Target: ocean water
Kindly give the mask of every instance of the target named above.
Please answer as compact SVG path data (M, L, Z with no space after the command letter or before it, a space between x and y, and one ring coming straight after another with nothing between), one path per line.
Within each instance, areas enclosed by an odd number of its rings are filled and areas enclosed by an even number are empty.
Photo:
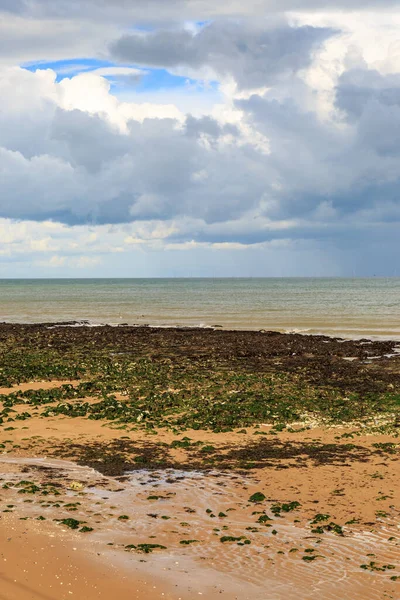
M320 333L350 338L400 339L400 278L357 278L351 279L329 278L258 278L211 279L98 279L0 280L0 321L26 323L88 320L92 325L124 323L159 326L221 326L226 329L263 329L316 334Z

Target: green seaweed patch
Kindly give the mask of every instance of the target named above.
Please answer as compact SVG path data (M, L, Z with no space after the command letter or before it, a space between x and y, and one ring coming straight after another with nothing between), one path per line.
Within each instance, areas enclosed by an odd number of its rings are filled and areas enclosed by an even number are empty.
M266 496L262 493L260 492L256 492L249 498L249 502L256 503L260 503L266 500Z
M181 448L186 449L191 447L192 446L191 442L191 438L185 437L181 440L174 440L171 444L170 446L172 449L177 448Z
M33 484L28 484L17 492L20 494L34 494L40 491L40 487L32 483ZM21 485L19 484L16 486L18 487Z
M69 518L65 519L56 519L59 523L64 525L71 529L75 530L78 529L82 522L78 520L72 518Z
M190 545L195 543L199 543L199 540L181 540L179 543L182 545Z
M214 446L210 445L205 445L201 448L200 452L204 454L212 453L216 450Z
M137 545L131 544L125 546L125 550L127 551L134 550L139 553L142 553L147 554L151 553L155 550L163 550L168 549L164 546L159 544L146 544L142 543Z
M327 514L318 513L310 523L312 524L316 524L322 522L328 521L330 519L331 515Z
M330 523L322 525L312 529L311 532L314 533L321 535L325 532L330 532L342 537L344 536L343 527L333 522L330 522Z
M314 528L310 531L313 533L320 535L324 534L324 527L320 526L318 526Z
M263 514L257 519L257 523L264 524L268 522L273 520L268 516L269 515Z
M167 498L165 496L157 495L151 495L147 497L147 500L153 501L162 500L166 500Z
M302 505L300 503L296 501L291 501L293 502L285 503L277 503L271 506L271 512L276 516L280 516L280 513L283 512L287 513L295 510Z
M398 451L399 445L394 443L390 443L389 442L385 443L373 443L372 446L386 453L391 454L396 454Z
M373 572L384 572L387 570L391 570L396 568L395 565L389 564L380 565L374 561L370 561L368 564L364 564L360 565L360 569L367 570Z

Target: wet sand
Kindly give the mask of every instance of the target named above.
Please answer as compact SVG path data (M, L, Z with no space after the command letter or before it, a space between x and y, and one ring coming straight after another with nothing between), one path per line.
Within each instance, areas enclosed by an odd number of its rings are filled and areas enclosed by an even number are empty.
M70 598L93 600L104 598L104 600L114 597L124 600L153 600L161 598L170 599L177 597L169 592L165 582L158 582L154 576L151 580L138 575L134 578L124 573L116 566L98 556L94 556L87 547L83 550L69 539L63 539L63 535L50 529L45 533L39 534L31 524L9 518L0 520L0 600L66 600Z

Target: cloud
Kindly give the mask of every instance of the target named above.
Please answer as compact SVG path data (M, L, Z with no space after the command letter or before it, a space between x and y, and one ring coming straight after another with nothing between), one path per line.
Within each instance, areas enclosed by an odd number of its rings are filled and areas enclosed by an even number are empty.
M128 77L137 82L145 73L141 70L130 67L124 67L112 66L110 67L103 67L91 70L91 73L103 77Z
M326 223L339 222L344 218L353 220L353 228L360 225L368 213L369 219L390 220L397 214L398 219L400 206L397 193L400 181L395 165L400 148L397 139L393 134L400 126L400 107L396 104L391 104L395 95L390 87L390 107L387 103L388 96L377 94L375 87L358 87L350 94L348 76L339 80L337 91L337 107L346 113L344 122L339 118L333 122L321 123L316 114L305 111L289 100L283 102L255 96L237 103L248 114L254 127L259 129L268 137L271 149L269 165L276 178L278 188L265 207L264 213L271 218L302 218L312 221L323 216ZM367 71L362 81L369 80ZM381 209L386 204L386 210Z
M213 0L171 0L167 2L161 0L9 0L0 0L0 10L38 17L83 17L88 16L94 19L105 19L124 20L128 18L150 22L191 19L202 20L221 17L265 15L267 13L279 13L291 11L306 11L310 10L325 11L333 10L360 11L374 9L378 10L396 8L398 4L397 0L249 0L245 3L240 0L221 0L217 3Z
M81 21L64 18L45 19L25 18L18 14L2 14L0 5L0 63L11 65L46 60L56 60L78 58L85 56L96 56L106 51L107 45L117 36L117 27L109 23L95 23L89 20Z
M169 22L140 31L118 27L118 40L111 46L122 67L104 57L104 67L79 53L85 47L90 57L106 50L117 37L113 23L95 23L92 37L85 34L92 25L62 14L62 4L28 4L25 11L36 9L26 43L18 33L7 58L7 43L0 42L5 62L28 57L50 61L51 40L40 40L41 28L56 22L70 34L61 37L58 52L69 56L70 64L82 65L82 72L60 79L51 68L0 66L0 253L6 262L34 262L38 269L57 269L102 273L100 265L121 265L126 261L142 265L137 274L146 273L146 261L159 261L158 269L177 260L184 274L191 259L174 257L186 255L212 268L217 251L239 268L264 255L294 257L301 247L311 266L313 254L332 254L331 269L347 268L349 257L362 252L364 264L376 264L372 250L385 257L396 254L400 216L398 157L400 150L400 68L382 54L376 59L365 46L364 31L357 39L328 14L316 24L304 14L302 22L277 18L255 21L221 17L208 24ZM166 91L152 68L161 66L192 79ZM144 90L132 89L122 96L113 84L113 79L142 76ZM198 78L215 79L207 106L196 114L195 108L205 92ZM14 28L23 24L22 12L7 17ZM234 3L223 2L217 9L234 15ZM190 97L183 110L176 105L190 87ZM117 8L148 10L145 5L119 4ZM164 11L188 7L187 3L171 3ZM386 37L387 21L377 29L379 39Z
M211 117L199 119L190 116L185 120L158 118L134 119L135 107L120 103L98 84L99 77L82 75L74 79L87 78L85 91L78 85L79 94L70 93L76 84L71 80L56 83L51 72L28 73L22 70L7 70L4 74L2 103L9 105L7 94L13 95L15 86L31 96L31 106L16 103L14 113L4 119L5 128L0 131L1 160L6 174L0 181L0 214L5 217L39 219L53 218L71 224L81 222L111 223L124 222L134 219L169 218L182 212L211 220L221 220L248 209L262 192L264 182L257 177L251 178L250 171L262 173L262 164L250 155L246 144L241 145L238 129L230 124L220 124ZM97 103L90 101L92 85ZM73 102L83 109L72 109Z
M391 173L388 169L387 176L383 182L393 188L391 193L388 189L382 200L388 195L398 196L393 183L397 184L398 179L393 162L400 154L399 136L400 132L400 74L383 75L374 70L359 69L348 71L342 75L337 86L336 97L337 106L343 111L344 117L357 131L359 149L367 148L375 153L377 157L377 166L384 161L391 166ZM376 168L370 175L376 174Z
M330 28L299 27L291 27L284 23L269 28L267 23L262 27L246 23L216 22L202 28L197 32L186 30L159 30L147 33L139 32L124 35L116 42L111 45L111 53L115 59L140 65L170 68L189 68L204 74L205 78L224 78L232 76L240 88L255 88L272 85L280 77L296 72L310 65L313 51L336 32Z
M267 92L235 100L235 107L242 117L240 123L231 123L212 116L178 118L134 118L134 108L117 101L96 75L83 75L57 84L50 71L31 73L21 70L7 71L9 79L3 81L3 103L8 104L7 95L17 88L30 94L31 104L28 108L17 102L0 130L1 162L5 176L0 179L0 215L7 218L44 220L51 218L70 225L87 223L100 224L155 220L164 221L192 219L192 229L180 231L180 241L195 239L208 242L255 243L286 236L282 223L289 223L290 236L306 238L342 234L341 218L352 218L354 224L379 218L383 222L399 217L397 157L399 147L392 133L400 123L397 89L398 79L392 75L384 76L365 70L347 71L338 80L336 94L337 118L323 123L314 111L305 109L300 93L297 100ZM262 151L252 131L268 139L269 152ZM85 93L78 82L85 77ZM97 102L89 101L92 91Z

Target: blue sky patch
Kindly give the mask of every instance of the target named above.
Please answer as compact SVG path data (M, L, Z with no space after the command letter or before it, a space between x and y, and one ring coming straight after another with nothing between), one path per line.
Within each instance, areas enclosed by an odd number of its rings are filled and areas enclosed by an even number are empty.
M44 61L22 65L24 68L32 72L42 69L51 69L57 73L56 81L59 82L66 78L70 78L76 76L81 73L87 73L106 68L122 68L126 67L136 69L141 72L141 76L135 79L134 74L130 75L111 74L107 75L102 75L110 81L112 90L115 89L130 87L134 88L137 93L142 93L159 90L174 90L191 86L195 86L199 85L199 92L201 85L197 80L182 76L174 75L165 69L155 68L141 68L134 65L124 65L118 64L108 61L86 58L78 58L66 60L45 62ZM217 89L217 82L208 82L207 87L208 91Z
M79 74L80 73L89 72L101 68L112 67L116 65L108 61L102 61L97 59L81 58L77 58L73 59L64 60L52 62L52 61L48 62L44 61L22 65L26 69L32 72L43 69L53 69L57 74L57 81L60 81L66 78L70 78Z

